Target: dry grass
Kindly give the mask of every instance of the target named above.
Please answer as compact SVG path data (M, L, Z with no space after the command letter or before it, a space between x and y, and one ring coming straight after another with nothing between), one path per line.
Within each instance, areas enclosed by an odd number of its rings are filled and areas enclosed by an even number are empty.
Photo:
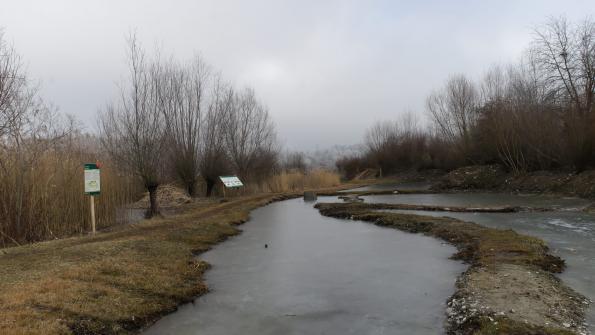
M304 173L298 171L285 171L279 174L273 176L268 180L266 184L269 190L273 192L304 191L304 190L324 188L337 186L341 184L340 177L338 173L326 170L315 170Z
M501 317L492 320L496 320L496 324L488 318L484 317L476 321L477 330L474 334L479 335L574 335L575 333L569 330L551 327L540 327L519 322L511 321L510 319Z
M225 196L230 198L241 196L269 193L277 193L329 188L335 190L337 186L341 185L340 175L336 172L327 170L317 169L305 173L300 171L283 171L272 175L263 180L258 181L250 180L242 180L245 186L237 189L225 189ZM214 196L223 196L223 188L222 184L218 182L213 191ZM199 195L205 195L206 186L202 180L196 186ZM358 183L371 182L377 182L368 180L369 181L359 181L349 184L357 185Z
M193 256L208 249L214 244L238 232L236 225L247 220L250 210L274 200L282 199L288 196L267 194L247 197L240 197L225 203L210 203L206 205L198 202L186 205L185 214L166 219L155 219L128 226L119 227L114 231L91 237L81 237L45 242L0 250L0 312L0 334L123 334L134 333L160 316L175 309L178 305L208 290L200 275L209 267L205 262L197 261Z
M84 195L83 182L83 162L96 162L97 156L82 153L71 148L64 149L60 148L29 154L35 156L30 158L28 153L0 152L0 190L0 247L65 237L90 231L90 210L89 197ZM101 172L102 192L96 199L96 208L97 226L101 228L113 225L116 221L116 210L124 204L132 202L139 191L133 179L129 177L118 175L117 171L110 166L109 162L105 162Z

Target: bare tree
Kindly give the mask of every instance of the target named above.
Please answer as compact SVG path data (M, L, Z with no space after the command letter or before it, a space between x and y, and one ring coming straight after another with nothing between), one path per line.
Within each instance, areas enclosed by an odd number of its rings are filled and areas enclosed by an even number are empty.
M381 173L390 173L403 169L425 165L428 158L426 154L426 147L428 135L421 127L414 113L410 112L405 112L395 122L386 121L377 123L367 131L365 139L368 150L367 157L368 163L379 168Z
M576 24L571 24L564 18L551 18L543 25L536 28L534 41L520 63L504 67L497 66L490 69L478 87L463 75L452 76L443 88L432 93L427 100L427 109L433 127L424 131L403 120L395 124L388 122L377 124L368 131L365 140L369 150L365 155L342 161L340 165L353 167L377 165L388 171L393 170L401 165L414 167L422 160L423 165L451 169L467 163L500 163L515 172L573 167L579 171L595 165L595 21L590 18Z
M124 167L141 179L150 196L150 207L146 216L151 217L159 212L156 194L157 189L163 178L163 166L165 139L165 130L163 113L160 109L162 105L159 94L162 84L162 68L157 61L148 65L144 53L135 36L131 36L128 41L129 79L126 86L121 88L119 101L109 105L99 118L99 125L102 143L111 156Z
M377 152L381 151L386 144L396 134L395 124L391 122L384 121L376 123L366 131L365 136L365 143L368 149L373 152Z
M190 64L184 66L171 62L164 74L163 85L159 86L162 106L166 123L168 140L171 145L170 150L171 160L176 176L184 185L189 195L194 196L200 173L201 133L204 114L208 107L208 90L211 83L211 69L198 55Z
M308 166L304 152L298 151L293 151L295 152L290 152L285 155L283 164L283 168L288 171L293 170L300 171L298 172L306 173Z
M535 29L535 37L532 50L540 70L544 72L551 88L551 94L566 108L566 114L564 120L568 137L569 150L575 165L579 170L583 169L589 164L593 163L593 151L595 147L595 138L592 134L595 130L594 100L595 96L595 21L587 19L576 25L571 24L562 16L561 18L551 18L542 26Z
M21 58L11 45L6 42L2 31L0 29L0 142L4 135L8 132L10 127L24 114L26 110L17 105L27 97L22 96L27 94L30 89L27 86L27 80Z
M451 77L447 82L444 88L431 94L427 100L426 105L432 120L437 128L440 134L447 140L458 146L465 153L469 151L471 146L471 129L475 126L477 119L478 92L473 83L463 75L457 75Z
M552 88L575 106L576 110L584 113L593 113L593 103L595 95L595 22L591 19L587 19L576 25L570 24L565 17L551 18L542 26L535 29L535 37L532 50L540 67L547 75L548 80L555 84Z
M215 78L212 90L212 98L203 121L203 128L201 137L200 164L200 169L201 175L206 185L206 197L211 196L219 176L230 172L229 160L225 146L225 132L227 115L229 114L233 104L234 95L233 90L219 77Z
M257 101L254 90L250 89L246 89L240 93L233 93L230 107L227 112L225 131L225 139L227 151L234 171L243 179L251 179L263 171L257 171L256 167L265 168L269 164L260 164L260 160L269 160L272 154L276 154L276 136L274 126L265 107Z

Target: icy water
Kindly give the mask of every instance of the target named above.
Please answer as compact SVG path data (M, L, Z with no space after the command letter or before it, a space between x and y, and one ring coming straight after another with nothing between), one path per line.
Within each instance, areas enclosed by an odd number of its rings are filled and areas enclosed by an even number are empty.
M384 190L392 190L396 189L405 190L429 190L433 183L421 181L419 182L411 182L388 184L382 184L363 186L358 188L342 191L343 192L361 191Z
M512 229L520 233L538 237L546 241L553 253L566 260L567 270L558 276L568 285L577 291L595 301L595 215L579 211L590 202L584 199L534 195L485 194L431 194L370 196L364 197L366 202L424 204L454 206L499 206L504 205L546 207L557 207L558 211L550 212L490 213L459 213L445 212L401 211L405 213L438 216L446 216L468 221L495 228ZM587 321L590 325L590 330L595 333L595 309L592 305L587 314Z
M272 204L252 212L250 221L242 226L243 233L217 246L200 257L213 265L204 278L212 291L157 322L144 334L426 334L439 334L443 332L445 301L454 291L455 278L466 268L463 264L449 259L456 249L433 238L375 226L371 224L323 217L309 203L296 199Z

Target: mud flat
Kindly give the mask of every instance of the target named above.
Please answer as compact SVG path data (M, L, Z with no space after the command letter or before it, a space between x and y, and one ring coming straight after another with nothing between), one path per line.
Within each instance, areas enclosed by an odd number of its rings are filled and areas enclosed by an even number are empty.
M449 334L589 334L584 322L585 310L589 304L589 300L562 283L554 274L564 271L565 263L561 258L552 255L543 241L537 238L519 234L511 230L502 230L484 227L477 224L451 218L382 212L378 211L379 204L346 203L321 203L316 205L321 214L332 217L364 221L413 233L421 233L442 239L456 246L459 251L452 257L469 263L469 268L458 279L455 293L448 301L447 313L448 317L447 330Z

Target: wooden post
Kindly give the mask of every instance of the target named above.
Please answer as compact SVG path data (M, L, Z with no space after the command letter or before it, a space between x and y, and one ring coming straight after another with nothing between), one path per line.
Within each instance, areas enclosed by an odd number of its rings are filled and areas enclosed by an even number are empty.
M90 195L91 216L92 229L92 233L95 234L96 232L96 225L95 214L95 210L94 195Z

